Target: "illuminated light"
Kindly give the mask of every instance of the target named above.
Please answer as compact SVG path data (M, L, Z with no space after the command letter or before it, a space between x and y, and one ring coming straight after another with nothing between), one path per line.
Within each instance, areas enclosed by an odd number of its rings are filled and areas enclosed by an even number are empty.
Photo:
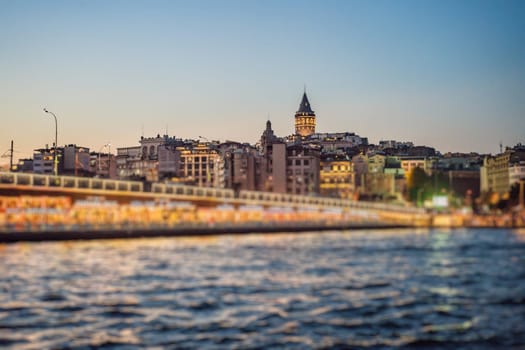
M432 199L432 204L434 208L447 208L449 205L448 196L442 195L434 195Z

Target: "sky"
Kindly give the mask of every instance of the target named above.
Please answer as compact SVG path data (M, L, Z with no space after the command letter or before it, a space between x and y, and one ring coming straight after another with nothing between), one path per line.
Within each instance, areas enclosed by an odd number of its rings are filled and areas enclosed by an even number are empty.
M442 0L306 1L267 0L219 1L136 1L126 0L22 1L0 0L0 155L9 149L10 141L15 140L15 158L30 157L33 149L54 143L54 120L42 110L47 108L58 116L58 145L75 144L98 151L111 142L113 152L117 147L136 146L141 136L169 135L184 138L257 142L269 118L278 137L289 135L294 132L294 113L298 108L305 86L312 107L317 114L317 132L354 132L374 143L384 140L412 141L417 145L427 145L442 151L498 153L500 144L511 146L525 139L525 1Z

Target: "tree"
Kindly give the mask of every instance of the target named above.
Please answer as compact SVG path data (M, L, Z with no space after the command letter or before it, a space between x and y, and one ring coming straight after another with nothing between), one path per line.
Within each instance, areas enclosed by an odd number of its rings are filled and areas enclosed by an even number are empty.
M429 178L423 169L416 167L411 170L408 174L407 179L407 183L408 199L414 202L419 200L423 200L423 193Z

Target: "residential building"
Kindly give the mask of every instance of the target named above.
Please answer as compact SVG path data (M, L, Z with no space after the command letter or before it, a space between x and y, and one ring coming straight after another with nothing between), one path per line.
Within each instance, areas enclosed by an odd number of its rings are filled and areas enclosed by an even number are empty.
M480 167L483 162L483 157L476 153L465 154L457 153L447 153L438 159L436 166L437 170L447 171L456 170L475 171L479 172Z
M46 146L45 148L35 149L33 153L33 172L37 174L54 174L54 160L55 148L49 148ZM60 170L63 166L63 156L62 158L63 151L62 147L56 149L58 156L57 158L58 162L58 170L60 174Z
M286 143L281 139L275 136L271 126L271 122L268 120L266 124L266 128L262 135L258 146L261 158L257 163L259 168L257 172L257 176L258 178L256 188L261 191L281 193L286 193L287 189L286 184L287 180L286 165Z
M157 136L148 138L142 137L139 142L139 146L126 147L118 148L116 161L118 177L122 179L130 179L152 181L158 181L165 178L170 178L179 174L178 164L179 156L177 149L180 145L184 144L182 140L166 135L162 136L158 135Z
M142 167L140 163L142 159L141 158L141 146L133 146L131 147L125 147L117 148L116 164L117 166L117 177L120 179L133 179L131 180L145 179L144 172Z
M304 195L319 194L320 154L319 150L309 146L298 143L299 144L291 145L286 147L286 192L291 194Z
M90 173L96 177L103 178L117 179L117 159L115 155L110 153L92 152L90 154Z
M165 135L164 137L164 141L157 146L158 164L158 170L159 180L178 181L179 174L180 154L179 148L189 145L193 145L195 141L186 141Z
M33 159L19 159L17 164L13 165L13 169L10 169L15 172L29 173L33 172Z
M519 161L509 166L509 185L512 186L512 185L520 182L520 181L525 179L525 161Z
M401 161L399 157L393 156L387 156L385 159L385 166L384 170L383 170L385 174L390 175L394 177L394 194L399 198L403 197L401 196L406 193L406 184L407 186L406 178L404 170L401 166Z
M510 184L509 167L511 155L510 150L495 156L486 156L483 162L483 165L480 170L480 190L482 193L493 192L497 193L501 195L507 193L510 188Z
M368 158L368 172L371 173L383 173L385 168L386 156L381 154L375 154L373 155L369 155Z
M336 133L315 133L307 137L303 142L303 143L315 145L319 146L323 151L323 152L332 153L340 151L348 155L351 151L351 149L364 145L368 145L368 139L359 136L354 133L348 132L340 132Z
M259 179L257 168L260 166L262 157L256 148L248 144L243 144L236 142L228 141L219 145L219 150L224 160L225 186L227 188L231 188L237 191L242 190L256 190Z
M356 189L362 190L360 188L363 182L363 178L364 174L368 173L368 156L367 156L363 154L359 154L352 157L352 162L354 171L355 185Z
M434 158L415 156L402 156L398 158L401 160L401 167L404 171L405 175L411 173L413 169L418 168L424 170L427 175L432 175L434 169L436 164L437 160Z
M176 149L180 154L179 167L178 174L179 180L185 183L202 187L217 187L224 188L226 184L225 182L224 159L218 150L218 144L209 143L196 143L195 145L181 146Z
M92 176L90 165L90 160L91 160L89 148L85 147L78 146L74 144L70 144L63 147L63 166L59 168L61 174L76 176Z
M269 162L268 167L266 186L267 190L272 192L279 193L288 193L288 188L287 155L287 145L283 142L276 142L272 144L271 157L267 158Z
M412 142L401 142L393 140L382 140L380 141L379 142L379 148L381 149L385 149L390 148L395 149L410 148L415 146Z
M344 156L339 157L331 155L323 155L320 164L320 195L328 197L349 198L353 198L355 190L355 181L352 161Z

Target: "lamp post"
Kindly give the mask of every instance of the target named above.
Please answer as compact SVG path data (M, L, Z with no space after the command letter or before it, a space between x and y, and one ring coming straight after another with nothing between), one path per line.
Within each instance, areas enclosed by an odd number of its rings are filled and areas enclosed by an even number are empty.
M54 175L57 176L58 174L58 164L57 145L58 147L57 138L58 132L57 123L57 119L56 115L52 112L45 108L42 110L46 113L50 114L54 117L55 123L55 138L54 157Z

